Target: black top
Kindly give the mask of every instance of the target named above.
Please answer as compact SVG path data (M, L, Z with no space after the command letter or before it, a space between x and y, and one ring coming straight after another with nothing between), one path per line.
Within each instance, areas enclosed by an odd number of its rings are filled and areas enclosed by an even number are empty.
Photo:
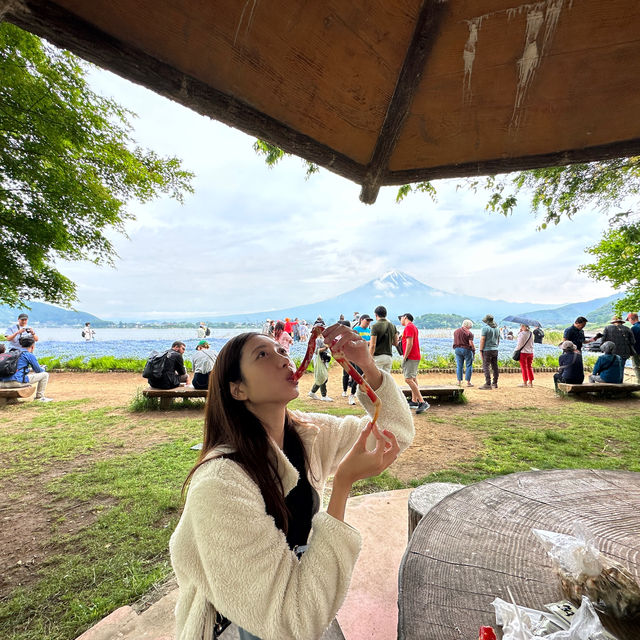
M171 389L180 386L180 376L186 375L186 370L184 365L183 356L176 350L171 349L166 352L167 356L165 360L162 376L158 378L149 378L149 385L154 388L163 389Z
M581 351L585 338L584 331L575 327L575 325L572 325L564 330L564 340L572 341L580 352Z
M577 352L570 352L572 353L563 352L559 357L559 363L560 367L559 371L561 378L561 382L572 384L582 384L584 380L583 362L581 353Z
M286 536L290 549L307 544L313 516L318 512L320 504L319 495L309 482L305 466L303 446L299 438L297 438L290 427L285 428L283 452L299 473L299 479L298 483L285 498L285 503L289 512L288 532Z

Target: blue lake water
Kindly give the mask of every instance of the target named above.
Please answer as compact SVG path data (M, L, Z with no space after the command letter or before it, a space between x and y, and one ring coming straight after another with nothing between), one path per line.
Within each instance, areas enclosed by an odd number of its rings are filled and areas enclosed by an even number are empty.
M105 356L140 358L147 358L150 352L167 350L175 339L185 342L188 353L194 350L198 341L195 329L112 328L96 329L95 341L87 342L81 337L81 328L56 328L38 327L37 332L39 341L36 347L36 356L52 356L67 359L81 356L86 359ZM453 330L420 330L420 346L422 351L429 360L439 356L448 357L452 352L452 338ZM208 339L212 349L219 351L230 338L246 330L244 329L212 329L212 334ZM556 346L544 344L535 344L535 356L559 355L560 351ZM500 344L499 359L505 359L510 357L515 347L515 341L505 341ZM306 350L306 343L294 343L291 348L291 356L296 357L302 356Z

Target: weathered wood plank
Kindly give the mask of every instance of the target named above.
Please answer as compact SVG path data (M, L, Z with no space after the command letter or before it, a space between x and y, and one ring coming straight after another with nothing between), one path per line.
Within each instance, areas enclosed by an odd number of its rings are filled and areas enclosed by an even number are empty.
M464 393L464 389L460 387L451 385L452 386L429 386L428 385L418 387L423 397L447 398L456 399ZM400 389L406 397L411 398L411 389L407 386L401 386Z
M404 60L389 106L364 178L360 198L365 204L371 204L376 201L379 190L388 171L388 165L406 118L410 111L413 99L420 83L427 59L436 41L442 17L449 5L437 0L425 0L417 20L415 30Z
M35 384L32 385L15 388L0 389L0 397L9 398L25 398L31 396L35 392L36 386Z
M143 396L151 398L160 398L160 409L169 409L175 399L180 398L207 398L208 389L196 389L192 387L181 386L173 389L156 389L149 386L141 392Z
M631 393L635 391L640 391L640 384L622 383L588 383L578 384L558 383L558 388L565 393L570 394L599 393L603 394L612 393Z
M196 389L192 387L183 386L170 389L158 389L150 387L147 388L142 391L143 396L150 397L168 398L201 397L206 398L208 391L205 389Z

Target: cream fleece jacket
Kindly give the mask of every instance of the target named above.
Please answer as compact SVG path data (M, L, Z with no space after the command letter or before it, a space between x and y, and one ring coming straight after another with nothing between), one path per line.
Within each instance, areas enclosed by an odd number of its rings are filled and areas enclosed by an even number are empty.
M177 640L210 640L216 610L244 629L264 640L312 640L321 636L335 616L345 597L361 544L360 534L354 528L322 511L313 518L309 548L299 561L289 548L284 534L266 512L263 499L258 487L238 464L228 459L218 458L201 466L193 476L182 516L170 542L171 559L180 589L176 608ZM333 474L370 419L351 416L342 418L321 414L294 414L302 423L298 430L309 457L310 469L309 480L321 497L327 477ZM376 392L382 401L378 425L395 433L402 451L408 447L414 436L413 419L406 400L389 374L383 372L383 382ZM298 472L275 444L273 451L286 496L298 482ZM357 395L370 416L374 408L367 396L359 390Z

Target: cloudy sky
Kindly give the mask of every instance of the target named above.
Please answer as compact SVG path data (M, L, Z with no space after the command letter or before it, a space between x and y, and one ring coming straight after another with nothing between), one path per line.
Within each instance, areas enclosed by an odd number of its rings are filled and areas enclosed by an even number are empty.
M163 318L227 314L275 309L323 300L352 289L391 270L404 271L426 284L446 291L521 302L560 304L609 295L614 292L608 285L591 281L576 269L589 259L583 249L597 241L606 225L606 217L592 211L538 233L536 219L524 206L509 218L485 212L486 194L456 189L456 181L439 181L437 203L423 195L414 195L396 205L396 187L383 188L374 206L360 203L358 186L323 169L305 182L303 162L290 157L271 170L252 149L253 138L205 117L105 71L91 71L91 84L96 91L111 97L139 115L134 122L136 142L162 154L178 156L195 175L195 192L181 205L169 198L131 207L137 218L126 227L129 238L113 237L119 256L115 269L82 263L61 264L64 273L77 283L79 299L76 308L104 318Z

